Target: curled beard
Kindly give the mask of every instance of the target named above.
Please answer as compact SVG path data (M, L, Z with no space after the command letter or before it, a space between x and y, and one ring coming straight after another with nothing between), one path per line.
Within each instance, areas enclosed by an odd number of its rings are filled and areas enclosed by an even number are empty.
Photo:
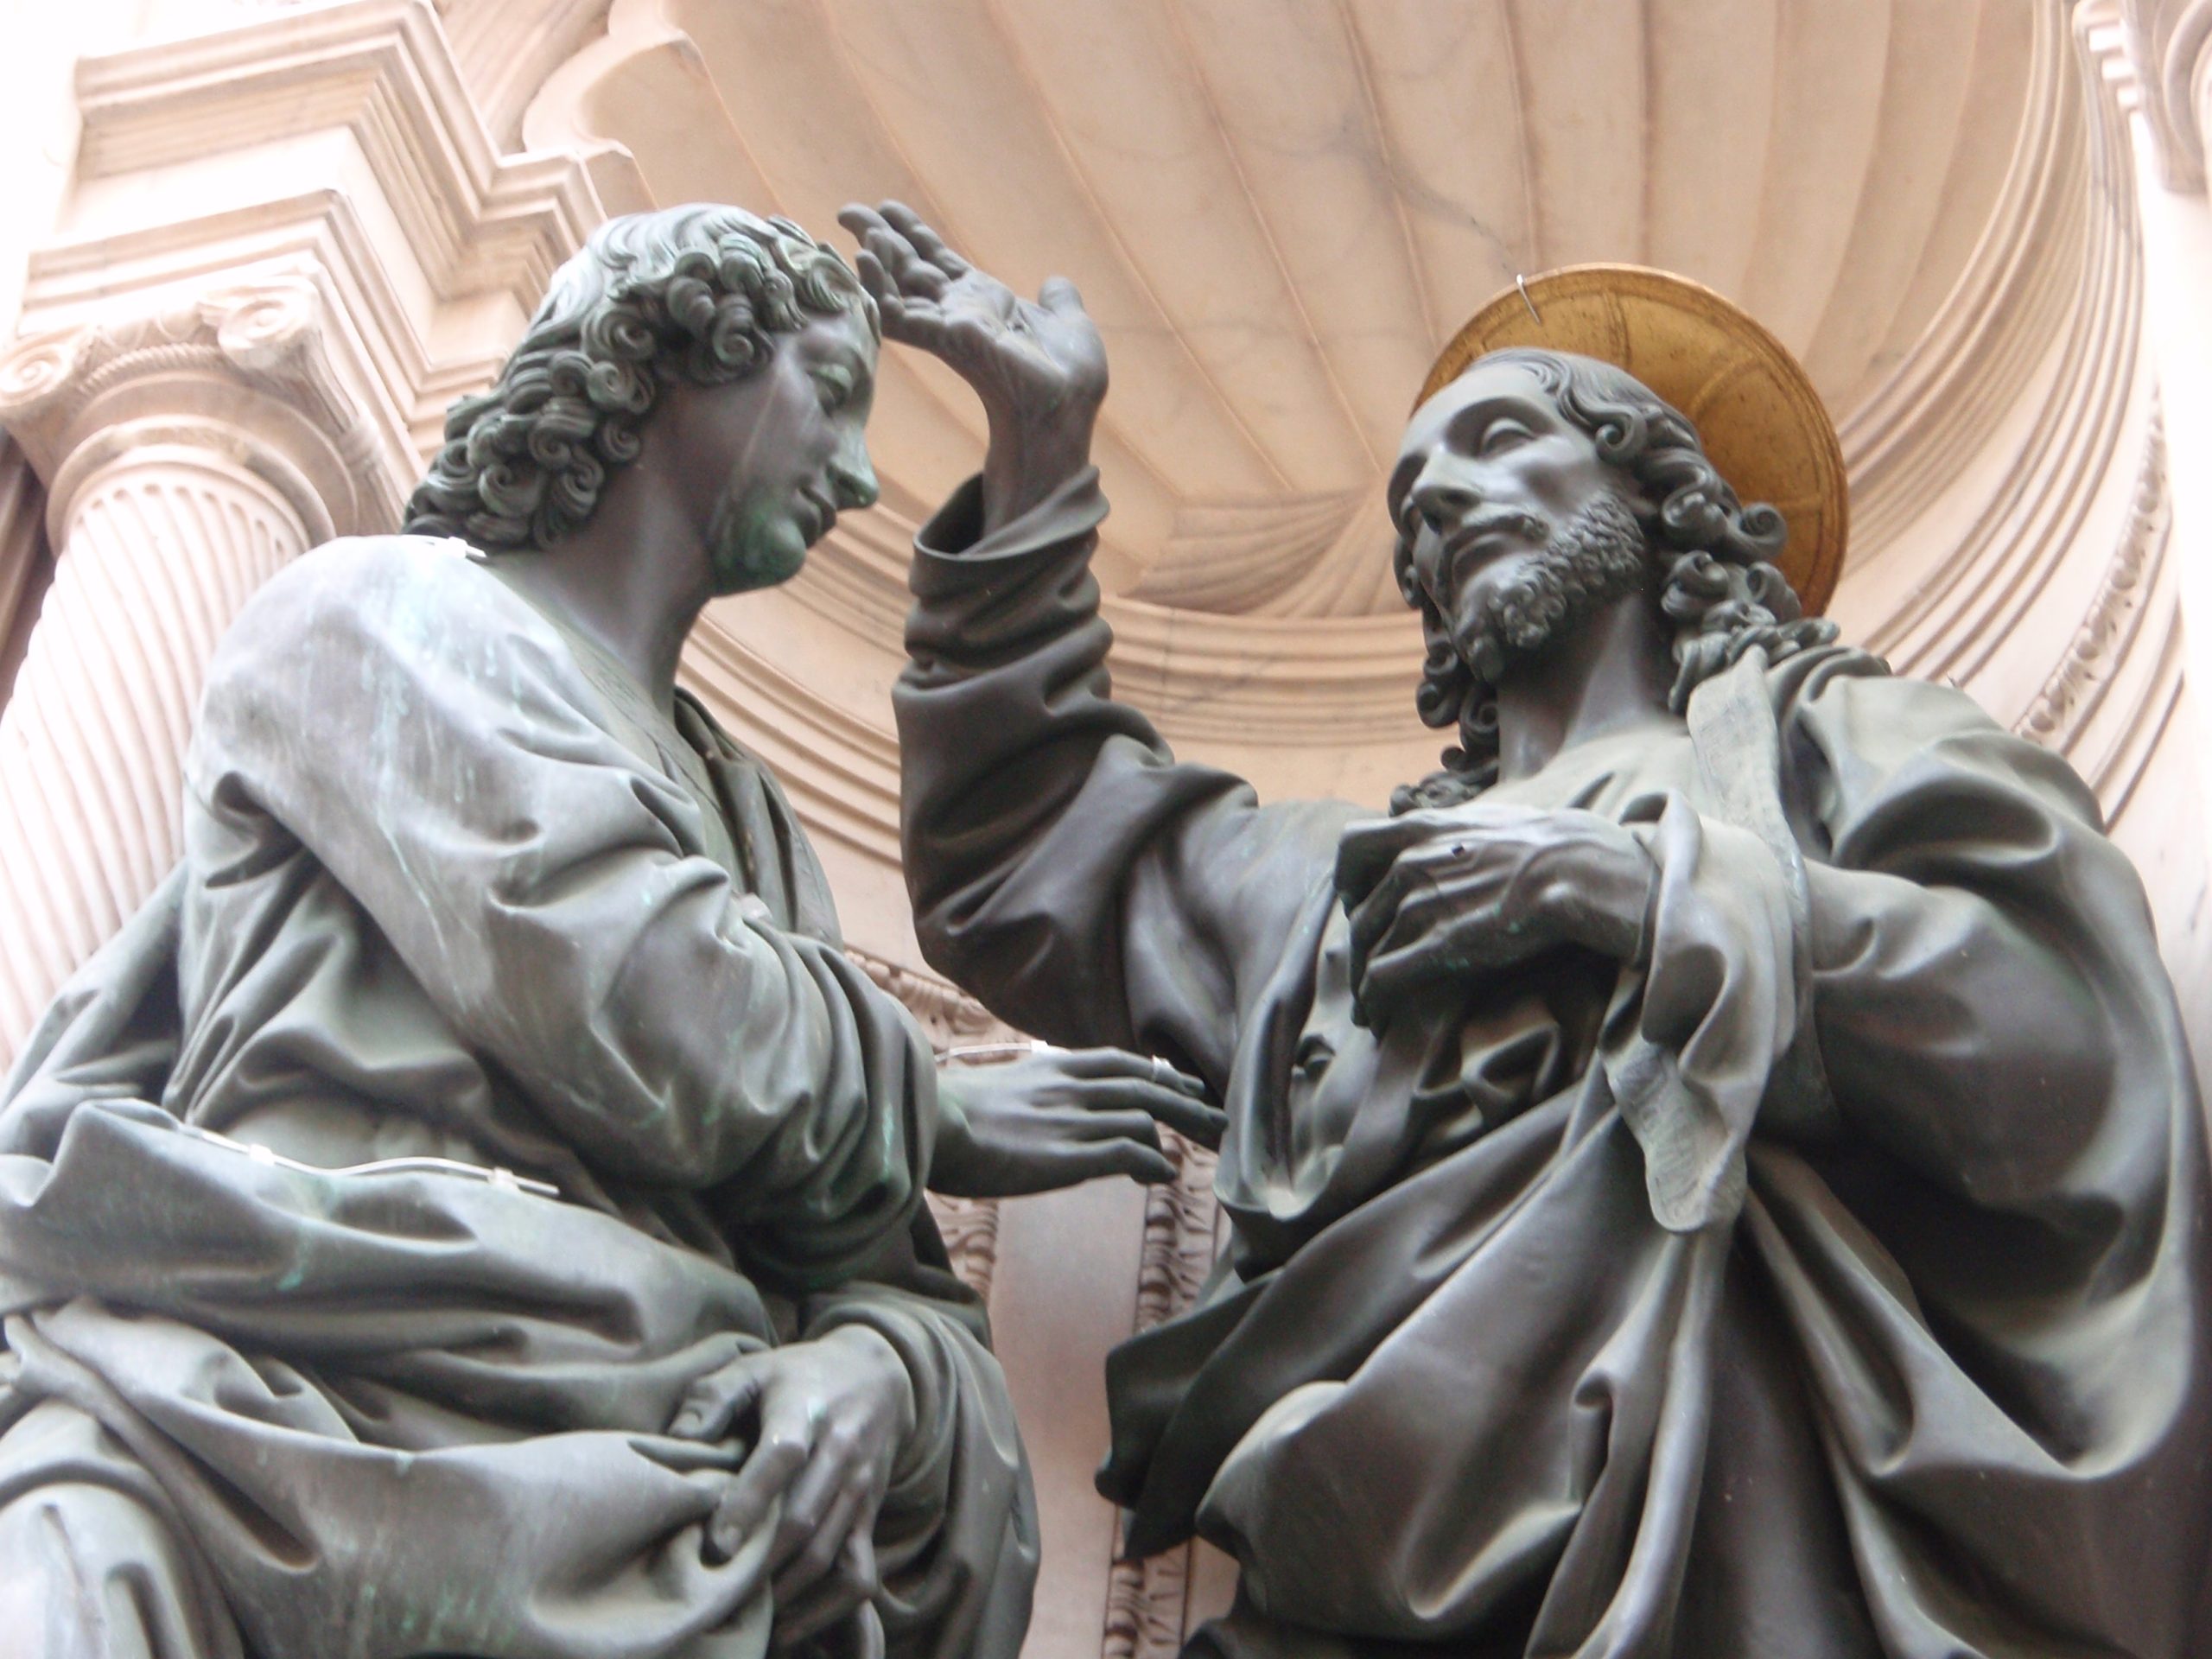
M1542 651L1565 627L1602 606L1639 589L1646 583L1650 568L1642 527L1625 502L1607 492L1594 498L1555 531L1540 554L1520 574L1501 584L1476 622L1474 636L1460 646L1464 660L1478 683L1476 696L1496 685L1510 660Z

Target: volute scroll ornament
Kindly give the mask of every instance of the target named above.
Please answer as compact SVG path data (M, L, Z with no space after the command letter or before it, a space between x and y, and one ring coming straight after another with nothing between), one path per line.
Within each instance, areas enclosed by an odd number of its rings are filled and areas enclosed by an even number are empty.
M94 474L148 442L183 442L237 459L281 490L314 539L390 527L397 503L380 500L368 481L375 477L374 442L359 401L332 360L329 306L311 275L281 270L202 293L169 296L139 312L30 335L0 355L0 423L16 435L48 486L50 532L61 545L84 487Z

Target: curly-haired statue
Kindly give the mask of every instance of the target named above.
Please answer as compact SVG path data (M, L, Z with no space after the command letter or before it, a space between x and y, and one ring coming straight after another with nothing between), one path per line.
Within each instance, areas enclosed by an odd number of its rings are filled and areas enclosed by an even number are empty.
M565 267L493 387L458 404L402 535L337 542L307 556L256 594L215 656L188 760L183 859L156 896L54 1003L0 1099L0 1647L39 1655L468 1655L474 1659L760 1659L768 1652L1014 1659L1025 1630L1039 1542L1025 1464L980 1302L953 1277L922 1194L1036 1192L1108 1173L1168 1179L1154 1116L1202 1134L1217 1119L1191 1082L1130 1054L1046 1052L1009 1066L942 1074L919 1028L845 956L823 871L776 780L676 683L679 650L704 604L790 579L839 516L875 499L864 435L879 347L876 308L841 259L788 222L690 206L610 223Z
M702 205L610 220L556 275L543 302L492 387L453 405L441 448L407 508L408 532L455 536L483 549L546 548L588 520L612 471L635 460L664 379L709 387L743 379L772 360L778 336L798 332L812 321L855 313L880 340L876 309L842 259L786 219L762 219L734 207Z
M2030 1654L2181 1659L2212 1651L2212 1326L2207 1325L2206 1152L2195 1077L2136 874L2103 834L2095 799L2060 760L1997 727L1961 692L1895 677L1817 618L1817 576L1840 560L1841 459L1802 372L1740 312L1714 327L1758 376L1681 346L1726 302L1656 272L1556 272L1469 325L1412 414L1386 481L1400 580L1429 643L1421 716L1458 734L1443 772L1378 804L1259 800L1240 779L1174 757L1143 715L1113 700L1090 558L1105 509L1088 445L1106 380L1100 338L1064 284L1028 305L966 264L906 210L848 210L887 337L942 356L985 400L995 449L917 538L908 665L899 691L907 873L925 954L1008 1020L1056 1039L1148 1050L1197 1073L1228 1108L1216 1189L1231 1224L1226 1252L1191 1312L1130 1339L1108 1362L1113 1444L1100 1477L1140 1557L1206 1538L1237 1563L1235 1603L1184 1649L1218 1658L1927 1659ZM1497 317L1586 351L1656 337L1744 477L1789 454L1812 458L1791 518L1740 499L1679 410L1622 369L1564 349L1486 351Z

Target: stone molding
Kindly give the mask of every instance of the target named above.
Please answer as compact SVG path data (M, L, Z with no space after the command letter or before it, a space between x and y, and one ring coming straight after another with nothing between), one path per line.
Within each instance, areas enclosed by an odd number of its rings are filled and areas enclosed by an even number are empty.
M84 61L77 79L83 126L77 173L82 181L171 167L183 160L344 130L356 139L405 243L438 293L452 296L502 290L525 310L534 306L552 271L604 214L586 173L568 155L500 154L471 98L435 12L426 0L348 0L264 16L237 28L120 51Z
M2127 517L2090 606L2061 660L2013 729L2070 756L2112 685L2114 671L2127 656L2145 621L2148 601L2165 555L2172 525L2163 426L2154 412Z
M494 141L505 150L546 147L531 145L522 130L524 111L551 75L589 41L604 33L611 0L438 0L441 20L455 61Z
M1018 1040L1020 1035L995 1018L981 1003L945 980L865 951L849 948L847 952L877 986L908 1008L939 1053L956 1046Z
M2207 133L2212 127L2212 0L2123 0L2127 51L2139 90L2143 113L2164 183L2177 192L2202 194L2207 183Z
M1963 686L1999 719L2069 755L2114 813L2136 775L2114 746L2137 723L2162 727L2175 689L2164 664L2176 607L2158 571L2157 519L2142 504L2164 489L2152 363L2143 347L2145 273L2127 113L2133 99L2115 0L2080 0L2067 9L2038 9L2030 111L1999 216L1977 259L2008 272L1985 285L1994 310L1931 332L1929 349L1955 362L1902 372L1892 401L1875 397L1866 431L1846 439L1854 466L1854 540L1867 518L1894 512L1903 521L1875 530L1880 544L1848 568L1834 607L1848 638L1887 657L1898 672Z
M36 609L51 572L52 553L44 523L45 490L25 453L12 435L0 428L0 709L4 709Z
M265 13L232 28L86 59L77 71L83 128L72 208L57 236L30 256L21 328L29 334L106 322L118 313L165 315L235 283L301 281L320 289L331 380L375 441L365 492L381 504L364 523L393 523L454 397L489 379L558 264L607 214L589 166L575 155L500 154L473 102L435 11L426 0L340 0L336 3ZM172 199L190 208L174 219L146 208Z

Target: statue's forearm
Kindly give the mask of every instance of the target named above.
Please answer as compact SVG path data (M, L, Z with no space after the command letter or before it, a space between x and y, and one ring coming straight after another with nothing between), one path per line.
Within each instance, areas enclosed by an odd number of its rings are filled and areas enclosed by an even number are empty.
M1033 417L1010 416L992 419L982 476L982 533L986 537L1030 512L1089 467L1096 405L1072 399L1058 409Z

